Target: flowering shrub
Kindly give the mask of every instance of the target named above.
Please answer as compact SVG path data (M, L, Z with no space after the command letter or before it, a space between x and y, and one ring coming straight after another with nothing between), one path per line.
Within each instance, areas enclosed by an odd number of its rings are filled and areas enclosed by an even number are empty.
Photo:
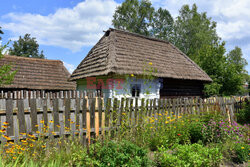
M216 121L212 119L206 124L203 124L202 130L203 138L204 143L209 143L207 142L214 143L218 143L223 142L227 139L231 139L236 141L240 141L244 139L244 132L243 134L244 127L243 127L235 122L232 125L228 122L224 120Z

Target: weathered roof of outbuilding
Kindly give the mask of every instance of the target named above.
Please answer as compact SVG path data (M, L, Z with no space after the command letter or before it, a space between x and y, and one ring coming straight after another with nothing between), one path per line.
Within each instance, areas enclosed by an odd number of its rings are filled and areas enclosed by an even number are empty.
M180 79L199 80L209 82L213 81L202 69L187 56L183 53L176 47L169 42L136 34L121 30L114 29L110 28L98 42L90 51L86 57L82 61L71 75L70 80L75 80L88 77L94 76L107 75L111 73L118 74L131 74L140 75L144 74L144 69L145 65L150 65L147 63L151 62L153 67L157 69L157 72L152 74L157 77Z
M52 90L75 90L76 88L76 84L77 83L68 81L70 74L64 66L62 61L58 60L52 60L35 58L31 58L15 56L4 56L4 57L0 59L0 66L4 64L8 64L12 65L12 70L17 70L17 72L11 85L4 85L0 86L0 88L15 88L19 89Z

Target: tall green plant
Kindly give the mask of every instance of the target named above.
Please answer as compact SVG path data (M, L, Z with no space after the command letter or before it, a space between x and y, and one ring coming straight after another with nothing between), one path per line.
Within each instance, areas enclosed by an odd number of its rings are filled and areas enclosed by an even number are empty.
M17 71L13 71L12 69L12 65L10 64L2 64L0 67L0 86L3 85L10 84L12 82ZM7 48L8 44L8 43L2 46L0 44L0 58L1 60L4 56L3 53L6 48Z

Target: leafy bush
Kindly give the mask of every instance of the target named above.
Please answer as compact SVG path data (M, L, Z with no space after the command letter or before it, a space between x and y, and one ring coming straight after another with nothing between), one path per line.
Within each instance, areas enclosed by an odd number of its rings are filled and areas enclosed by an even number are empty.
M198 121L192 122L190 123L188 127L190 136L190 139L191 143L197 143L198 141L202 141L203 139L202 131L203 123L197 120Z
M165 147L159 148L158 158L157 160L160 166L180 167L187 166L206 167L215 166L219 166L220 163L223 157L222 158L222 153L220 152L218 148L208 148L203 146L199 144L194 144L190 145L176 145L173 150L172 153L166 148Z
M242 143L236 143L234 146L234 150L235 156L232 160L237 163L241 163L246 162L249 160L250 156L249 157L250 152L249 149L250 151L250 146L248 144Z
M149 160L147 156L147 151L130 142L126 141L117 142L115 141L108 141L103 144L99 143L92 145L91 146L89 155L94 161L94 166L98 166L103 167L109 166L113 167L120 166L148 166L149 164Z
M237 118L237 122L243 124L250 124L250 102L246 101L243 105L243 108L239 111L240 112L236 114Z

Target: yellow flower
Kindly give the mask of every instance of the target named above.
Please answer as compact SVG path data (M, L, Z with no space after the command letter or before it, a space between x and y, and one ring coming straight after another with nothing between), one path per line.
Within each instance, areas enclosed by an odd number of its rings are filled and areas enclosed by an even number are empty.
M149 65L152 65L152 62L149 62Z
M244 147L241 147L241 149L244 149Z
M2 135L5 139L10 140L11 140L11 138L5 135Z
M134 74L131 74L131 77L134 77Z
M28 145L31 147L34 147L34 145L32 144Z
M165 124L166 122L166 124L170 122L166 121Z
M44 120L42 120L39 122L43 124L44 122Z
M4 125L1 127L6 128L7 128L7 125Z
M46 146L47 145L42 145L42 148L45 148Z
M4 125L9 125L9 123L7 122L3 122Z
M55 125L59 128L60 128L60 125Z
M48 121L51 123L53 123L53 120Z
M35 125L35 127L39 127L39 125Z
M14 161L17 157L13 157Z

